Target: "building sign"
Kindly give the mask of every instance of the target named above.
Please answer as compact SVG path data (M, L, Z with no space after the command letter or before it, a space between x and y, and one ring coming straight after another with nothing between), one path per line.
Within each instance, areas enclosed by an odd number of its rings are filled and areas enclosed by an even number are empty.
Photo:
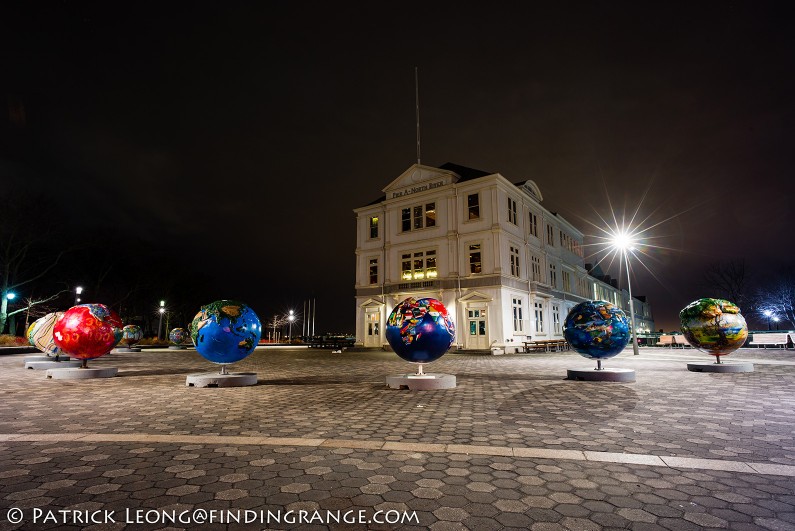
M402 197L417 193L422 192L440 187L444 185L444 179L439 181L433 182L427 184L406 188L400 191L393 191L391 197L391 198L395 198Z

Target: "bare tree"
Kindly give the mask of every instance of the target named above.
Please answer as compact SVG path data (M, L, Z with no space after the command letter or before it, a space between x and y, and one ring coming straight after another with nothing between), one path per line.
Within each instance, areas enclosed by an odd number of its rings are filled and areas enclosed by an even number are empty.
M795 278L791 277L786 277L781 279L770 288L764 288L757 291L753 298L753 309L761 319L777 318L780 321L787 321L790 328L795 326Z
M747 279L745 261L741 259L739 260L731 260L727 262L714 262L709 265L704 272L701 282L702 286L712 292L711 295L728 300L741 307L746 300Z

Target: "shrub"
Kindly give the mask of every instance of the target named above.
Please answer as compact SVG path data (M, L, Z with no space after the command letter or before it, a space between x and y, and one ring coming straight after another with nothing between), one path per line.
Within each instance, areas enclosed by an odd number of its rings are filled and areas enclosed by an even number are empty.
M26 338L22 337L5 334L0 335L0 346L11 346L15 347L22 346L30 346Z

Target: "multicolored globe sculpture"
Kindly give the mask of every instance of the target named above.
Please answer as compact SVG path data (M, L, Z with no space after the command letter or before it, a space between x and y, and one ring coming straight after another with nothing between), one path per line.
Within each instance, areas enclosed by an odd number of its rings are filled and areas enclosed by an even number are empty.
M597 300L582 302L572 308L565 319L563 328L564 336L573 349L583 356L589 359L601 360L613 357L620 353L630 341L631 327L628 317L621 309L606 301Z
M123 323L118 315L108 307L102 304L83 304L71 308L65 312L56 320L53 331L55 345L68 355L83 360L93 359L108 353L122 338Z
M260 320L254 311L242 302L227 300L220 300L202 307L191 323L191 339L200 355L209 361L219 364L229 364L242 360L253 352L260 339L262 333Z
M455 338L455 326L443 304L435 298L408 298L394 308L388 319L385 333L387 341L399 357L409 362L421 364L433 362L445 354L452 344Z
M177 346L181 345L188 340L189 335L187 331L183 328L175 328L170 331L169 336L169 340L171 344Z
M680 313L681 329L687 341L694 347L708 354L716 356L720 363L720 356L729 354L743 346L748 335L747 325L739 307L727 300L711 298L702 298L687 305Z
M33 341L33 335L35 331L36 326L38 325L41 319L41 318L37 320L30 324L26 331L26 338L28 341L30 345L35 347L35 343Z
M143 332L140 326L131 324L129 325L125 325L122 330L122 338L120 342L129 348L138 343L143 337Z
M44 316L35 322L35 326L33 330L31 339L34 346L49 356L57 356L61 354L61 350L56 344L54 336L54 328L57 321L63 314L63 312L52 312Z

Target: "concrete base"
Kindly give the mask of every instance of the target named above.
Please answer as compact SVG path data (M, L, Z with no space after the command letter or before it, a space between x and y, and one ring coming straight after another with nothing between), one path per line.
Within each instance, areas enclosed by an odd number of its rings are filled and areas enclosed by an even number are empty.
M34 362L38 362L55 361L55 356L50 356L42 355L40 356L31 356L23 358L23 363ZM58 359L61 361L69 361L71 357L64 355L60 355Z
M114 353L118 353L137 352L141 352L142 350L141 348L135 347L117 347L110 352Z
M103 378L116 377L118 370L116 367L109 367L107 368L73 368L51 369L47 370L46 377L51 379L72 380Z
M168 348L172 350L187 350L187 346L180 346L172 345L168 347Z
M586 381L630 382L635 382L636 378L635 371L631 369L613 368L605 368L598 370L592 367L587 368L567 369L567 379L571 380Z
M72 368L79 367L83 364L80 360L62 361L56 362L51 359L48 361L27 361L25 364L25 369L43 370L50 369Z
M723 362L719 364L718 363L702 362L695 363L688 363L686 368L690 371L695 372L730 373L753 372L754 370L753 364L749 362Z
M386 384L389 388L396 389L423 390L449 389L456 387L456 377L453 375L437 373L427 373L422 375L412 374L391 375L386 377Z
M256 373L229 373L225 374L217 373L198 373L188 375L186 379L186 386L191 387L236 387L256 385L258 379Z

